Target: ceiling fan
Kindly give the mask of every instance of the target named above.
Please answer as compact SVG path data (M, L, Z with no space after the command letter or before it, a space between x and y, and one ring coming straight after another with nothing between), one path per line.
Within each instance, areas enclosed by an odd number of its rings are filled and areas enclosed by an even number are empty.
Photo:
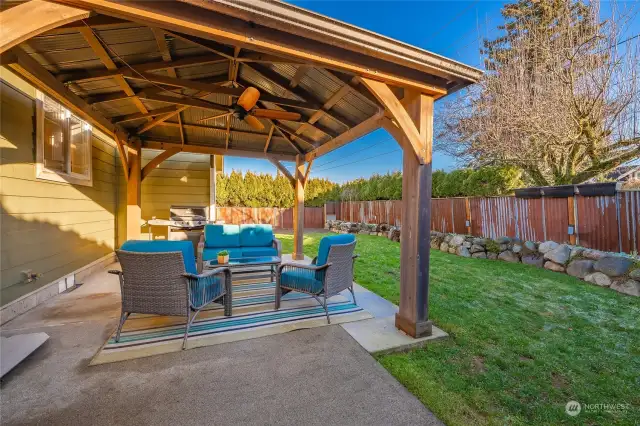
M237 100L231 107L225 106L224 107L229 109L229 112L208 117L197 120L200 122L228 116L232 115L237 118L246 122L249 126L258 131L262 131L265 127L257 117L275 120L297 121L301 119L301 115L299 113L269 109L254 108L260 97L260 91L253 87L248 87L242 93ZM222 106L217 104L215 106Z

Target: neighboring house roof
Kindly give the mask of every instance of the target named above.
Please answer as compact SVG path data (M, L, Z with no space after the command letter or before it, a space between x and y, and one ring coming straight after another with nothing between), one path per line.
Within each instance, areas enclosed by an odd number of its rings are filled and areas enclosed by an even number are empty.
M607 174L607 178L612 179L619 181L625 181L637 177L640 173L640 166L620 166Z

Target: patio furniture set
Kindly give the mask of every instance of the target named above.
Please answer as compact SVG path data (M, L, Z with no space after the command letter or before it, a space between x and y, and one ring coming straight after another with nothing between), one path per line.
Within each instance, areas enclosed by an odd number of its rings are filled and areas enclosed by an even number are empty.
M173 241L159 240L151 241L133 240L125 242L116 253L122 269L108 271L119 276L122 298L121 315L115 339L118 343L123 325L131 313L187 317L187 322L183 342L185 350L190 328L199 312L212 302L224 305L224 316L232 316L233 274L247 268L254 270L269 270L275 285L275 310L280 309L282 296L292 291L305 293L314 297L324 309L329 324L330 322L327 299L348 288L356 304L353 283L353 268L356 257L354 253L356 243L354 235L348 234L325 237L321 240L317 256L310 264L281 261L281 243L274 235L271 225L235 225L207 224L197 249L197 258L191 241ZM226 251L231 259L225 264L218 264L217 258L220 251Z

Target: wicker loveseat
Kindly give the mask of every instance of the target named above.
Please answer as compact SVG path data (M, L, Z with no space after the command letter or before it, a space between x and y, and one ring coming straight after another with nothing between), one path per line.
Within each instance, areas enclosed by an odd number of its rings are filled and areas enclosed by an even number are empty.
M225 316L232 316L232 299L231 272L227 267L221 267L197 274L193 245L190 241L140 241L132 240L124 243L116 253L122 269L108 271L119 276L122 296L122 307L120 321L117 329L115 341L119 342L122 327L131 313L164 315L171 316L185 316L187 321L183 343L183 350L186 346L189 330L200 310L212 302L216 301L224 305Z
M230 259L235 259L251 257L276 256L281 256L281 242L275 238L271 225L265 224L245 224L241 225L219 224L209 224L206 225L198 246L198 270L202 271L203 262L216 259L218 252L225 250L229 252Z

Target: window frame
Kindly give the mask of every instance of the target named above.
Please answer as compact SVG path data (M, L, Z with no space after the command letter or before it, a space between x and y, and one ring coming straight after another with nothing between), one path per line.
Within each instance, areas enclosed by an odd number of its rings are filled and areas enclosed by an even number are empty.
M36 108L35 122L36 134L36 178L50 181L67 183L86 186L93 186L92 150L93 142L93 130L89 123L77 116L72 114L62 105L54 99L49 97L41 91L36 91L36 96L35 100ZM50 169L45 166L45 143L44 139L45 115L44 105L45 97L57 104L67 111L66 125L64 125L65 131L63 135L63 140L66 145L64 151L66 157L70 156L71 148L71 136L69 123L72 118L80 122L82 126L87 126L88 133L86 137L88 145L86 156L87 174L74 173L70 170L71 164L70 158L65 158L65 163L68 171L63 171Z

